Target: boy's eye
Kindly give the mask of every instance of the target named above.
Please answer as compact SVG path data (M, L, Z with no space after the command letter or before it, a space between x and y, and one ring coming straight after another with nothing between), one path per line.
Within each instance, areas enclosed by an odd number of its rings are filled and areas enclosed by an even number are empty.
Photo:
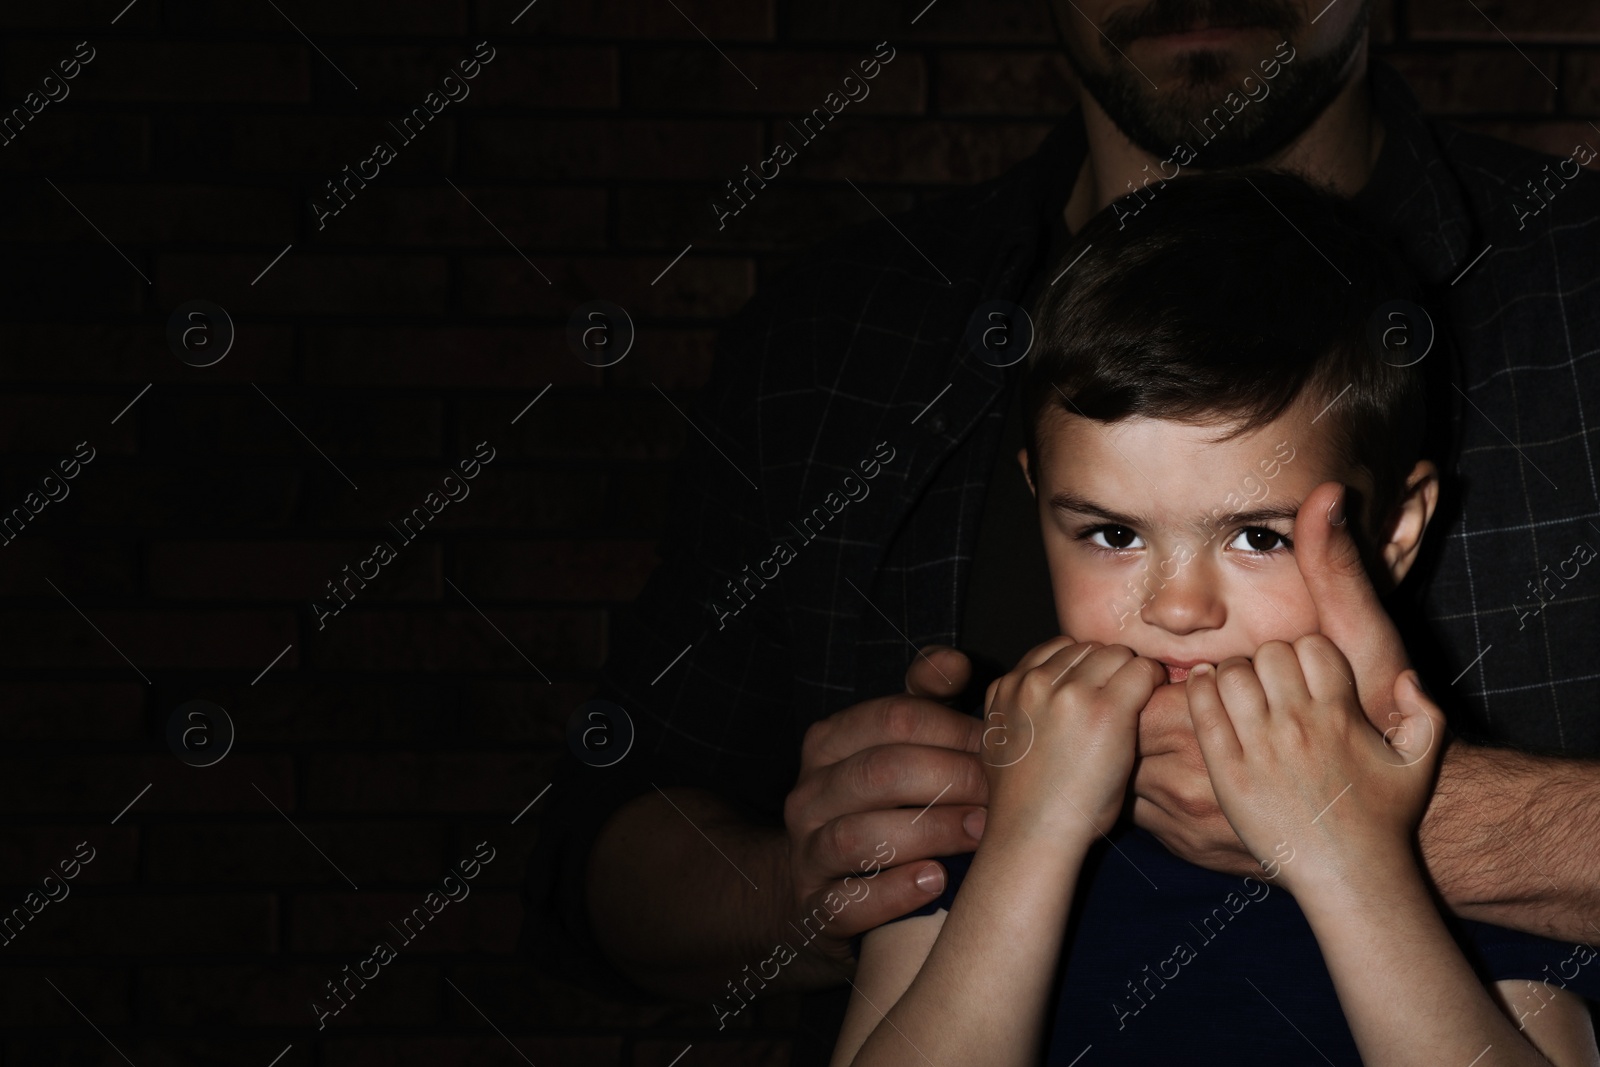
M1287 547L1289 540L1285 536L1267 528L1259 527L1245 527L1239 531L1230 547L1245 551L1262 552L1270 552L1281 545Z
M1117 525L1107 525L1094 528L1086 532L1092 544L1109 549L1122 549L1138 546L1133 543L1139 540L1138 535L1128 527Z

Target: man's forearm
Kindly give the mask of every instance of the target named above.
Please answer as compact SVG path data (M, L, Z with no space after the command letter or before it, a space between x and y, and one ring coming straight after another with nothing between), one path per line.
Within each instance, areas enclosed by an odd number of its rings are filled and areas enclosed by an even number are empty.
M1437 788L1418 831L1425 868L1448 906L1459 916L1560 940L1592 943L1600 939L1600 762L1531 755L1453 741L1443 754Z
M588 862L587 899L595 936L614 965L637 986L670 999L726 998L729 981L737 985L771 956L794 907L788 869L788 840L783 830L753 825L708 789L672 788L647 792L615 812L597 837ZM765 993L841 985L848 969L804 951L765 982Z

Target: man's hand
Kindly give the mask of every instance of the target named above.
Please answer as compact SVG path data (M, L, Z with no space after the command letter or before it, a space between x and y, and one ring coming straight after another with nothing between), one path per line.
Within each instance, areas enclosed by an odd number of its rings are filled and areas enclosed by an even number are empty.
M1318 632L1332 641L1348 661L1365 716L1380 732L1396 730L1404 718L1394 699L1396 679L1410 666L1401 637L1379 601L1350 532L1351 524L1334 505L1344 505L1344 488L1337 481L1320 484L1301 504L1294 527L1295 560L1318 612ZM1244 875L1256 872L1256 862L1231 828L1218 805L1192 728L1184 685L1167 685L1158 689L1140 719L1140 759L1135 772L1133 819L1182 859L1220 872Z
M844 709L810 727L803 740L799 778L786 800L784 816L790 842L788 871L794 911L777 921L811 915L816 907L833 916L809 947L842 964L853 960L849 939L926 903L943 891L946 876L940 864L926 862L930 857L975 851L985 816L988 786L979 753L984 723L941 704L961 694L971 677L970 661L963 653L943 645L924 648L908 668L905 694L871 699Z

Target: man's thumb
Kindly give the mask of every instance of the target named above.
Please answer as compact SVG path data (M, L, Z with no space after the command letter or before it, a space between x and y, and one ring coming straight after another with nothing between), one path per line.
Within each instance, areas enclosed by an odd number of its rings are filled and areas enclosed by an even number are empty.
M941 645L929 645L921 649L908 668L905 683L907 693L942 701L950 699L961 693L970 681L971 667L969 658L957 649Z
M1344 637L1355 637L1351 624L1364 628L1370 615L1384 612L1371 583L1353 532L1355 523L1346 511L1348 492L1340 483L1330 482L1319 485L1302 503L1295 525L1295 558L1319 614L1319 631L1343 649L1347 647Z

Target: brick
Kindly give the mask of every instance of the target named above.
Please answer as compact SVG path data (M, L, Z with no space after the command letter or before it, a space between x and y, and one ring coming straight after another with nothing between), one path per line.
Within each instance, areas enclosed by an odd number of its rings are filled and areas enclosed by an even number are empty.
M560 669L597 668L604 659L603 622L599 611L562 611L498 610L488 613L493 626L470 608L424 613L413 610L363 609L359 603L330 618L306 651L316 666L349 670L511 670L556 677Z
M741 1040L704 1040L694 1043L698 1055L703 1056L706 1067L788 1067L791 1056L790 1042L784 1040L770 1039ZM634 1043L630 1067L669 1067L674 1057L682 1053L685 1042L676 1038L654 1040L641 1040ZM707 1015L714 1014L707 1008Z
M287 252L254 287L250 282L265 270L282 249L263 249L257 254L166 254L158 256L155 273L157 299L165 306L175 306L202 293L215 291L221 278L228 280L232 303L228 311L302 315L335 314L380 314L403 315L444 311L448 293L448 269L443 258L418 255L352 255L327 253L299 246Z
M534 47L506 43L498 32L491 41L495 57L487 64L475 59L476 41L445 47L429 44L350 45L341 49L340 67L360 86L361 101L389 106L400 114L421 103L430 91L446 98L451 91L456 94L447 109L506 104L521 108L592 108L616 106L616 61L614 49L576 46ZM477 76L465 77L462 61L478 62ZM441 84L448 75L456 80L449 88Z
M89 440L97 460L100 454L126 455L135 451L136 435L129 424L107 425L99 409L98 398L42 391L16 391L0 398L0 446L24 468L18 472L29 485L48 474L61 475L60 460L73 458L78 443ZM79 474L67 481L69 490L90 466L79 463Z
M526 600L570 602L632 601L658 563L651 540L561 540L481 541L458 553L457 583L473 600Z
M512 964L494 962L488 963L464 963L450 968L446 975L471 999L472 1005L452 992L445 1005L447 1021L467 1027L484 1018L473 1009L473 1003L502 1028L545 1027L551 1019L561 1019L566 1026L590 1030L611 1029L637 1029L682 1023L693 1025L704 1022L702 1015L710 1016L705 1005L629 1004L598 997L570 984L549 979L523 963Z
M143 673L168 668L260 670L277 650L298 639L293 617L285 608L272 611L170 611L115 608L78 601L82 616L65 604L27 611L0 611L0 632L8 635L1 661L9 667L95 669L111 672L117 679L138 677L133 664ZM292 664L293 651L279 667Z
M622 361L606 369L608 385L635 388L657 386L670 394L674 391L693 392L703 388L708 379L714 356L715 330L675 330L657 326L651 329L649 346L639 346Z
M506 435L502 454L510 459L559 458L588 458L622 460L670 460L680 453L687 435L695 433L681 410L683 397L668 400L654 388L600 391L580 389L550 390L518 424L515 435ZM503 423L505 404L499 399L480 405L463 402L459 406L463 452L467 442L493 437Z
M48 510L26 528L22 536L5 543L0 558L8 565L0 568L0 596L60 596L45 580L47 576L66 595L76 600L79 595L131 597L138 591L139 565L136 547L126 541L96 541L75 537L67 541L60 534L71 524L54 521Z
M281 14L270 5L254 8L219 7L204 0L166 0L164 7L169 25L180 26L190 33L220 31L280 34L286 39L300 40L298 32L313 36L325 34L365 37L380 33L386 35L458 35L467 33L467 0L413 0L404 3L393 0L345 0L332 6L301 1L277 4Z
M54 680L47 682L10 682L0 685L0 706L6 709L0 720L0 738L11 741L125 741L141 736L146 703L146 688L140 681L95 683ZM26 865L5 861L4 843L0 841L0 871L16 870Z
M57 0L49 5L19 5L0 9L0 29L38 29L86 31L99 35L105 32L116 11L107 12L106 5L98 0ZM135 5L116 22L115 29L119 33L135 30L153 30L160 24L159 9L153 5Z
M486 68L475 84L474 94L464 102L488 106L499 105L538 110L615 108L619 102L618 76L619 65L615 49L564 45L552 47L532 47L508 44L500 47L492 68Z
M397 812L479 812L499 810L508 823L549 780L553 757L492 751L456 753L378 752L309 753L306 763L306 808L315 811L378 811L387 815Z
M606 193L600 190L500 188L457 183L459 191L441 182L437 188L364 189L351 209L330 220L318 239L329 245L376 243L392 248L411 246L479 247L500 250L518 249L530 258L563 248L599 248L605 245Z
M726 180L747 163L754 165L764 156L760 123L752 120L719 120L545 119L472 117L465 120L461 138L462 171L473 177L545 181L568 181L588 179L689 180Z
M1523 50L1526 57L1506 48L1494 49L1457 49L1445 52L1398 52L1385 57L1405 78L1426 114L1435 115L1470 113L1527 113L1552 112L1555 106L1555 82L1560 73L1558 54L1549 50Z
M434 1067L441 1063L514 1063L524 1059L541 1067L620 1067L623 1038L612 1036L543 1036L512 1032L503 1036L469 1037L434 1036L393 1038L330 1039L324 1042L328 1062L355 1067ZM447 989L448 996L459 995ZM506 1046L510 1041L515 1053Z
M918 13L892 3L861 4L860 0L821 0L817 2L785 7L780 37L789 41L835 41L853 47L871 41L865 50L869 54L878 41L887 39L897 52L896 63L913 42L1019 42L1054 47L1057 40L1046 3L1017 3L974 5L935 3L912 26L909 19Z
M414 747L455 743L478 734L466 726L466 716L478 714L462 705L458 684L412 678L403 680L321 681L291 673L269 687L256 687L249 700L252 736L263 742L359 742L369 745L396 744Z
M1369 22L1369 43L1375 54L1380 54L1384 46L1391 44L1399 38L1399 22L1396 10L1396 0L1377 0L1372 4Z
M1506 38L1519 42L1547 42L1568 44L1600 40L1600 7L1588 4L1558 5L1537 3L1532 0L1485 0L1473 5L1460 5L1447 0L1412 0L1407 6L1408 31L1413 39L1494 40L1503 44Z
M842 113L920 113L925 107L927 75L920 57L898 57L886 67L875 59L871 47L847 51L795 52L738 49L728 50L726 59L701 46L638 51L630 57L626 82L630 87L626 107L645 112L661 110L769 115L794 112L797 117L825 107L824 100L831 92L846 101ZM860 63L870 60L878 63L874 77L866 78ZM848 87L843 83L846 77L854 78Z
M372 555L375 544L386 536L391 544L399 538L375 523L373 536L365 540L331 541L210 541L180 540L155 542L149 548L150 594L167 600L248 600L258 602L302 602L313 598L326 599L325 582L341 583L347 565L357 576L359 563ZM376 601L436 600L445 592L439 546L418 544L382 567L377 578L370 580L358 595Z
M514 34L563 37L590 37L656 40L712 40L721 45L728 41L774 39L775 21L773 0L751 0L736 4L715 3L711 0L693 0L678 3L676 12L671 5L647 6L624 0L594 0L578 5L529 4L527 0L496 0L479 6L476 24L480 30L508 36Z
M971 115L1066 116L1076 107L1079 96L1079 82L1060 49L1045 51L954 51L935 57L937 95L934 108L939 115Z
M664 526L671 502L670 494L672 486L667 471L660 469L621 469L611 472L607 480L603 514L601 520L608 533L619 534L642 533L655 538Z
M530 390L518 408L534 398L546 386L599 385L602 372L581 362L568 348L565 329L522 327L389 327L311 328L307 330L307 382L323 385L381 385L393 388L482 388Z
M136 174L147 166L146 147L149 136L149 120L139 116L72 113L51 114L49 108L35 117L11 143L0 147L0 172L37 174L48 174L53 180L80 175L101 180L106 173Z
M140 896L94 896L76 893L49 905L29 922L7 948L8 954L24 949L27 955L148 955L265 953L276 950L277 900L269 894L228 894Z
M153 1037L140 1028L111 1028L101 1037L82 1025L82 1018L73 1013L87 1039L67 1039L56 1033L44 1038L18 1035L8 1038L7 1055L33 1067L79 1067L87 1063L115 1067L131 1062L141 1067L177 1067L190 1064L267 1064L284 1051L286 1041L279 1037L255 1038L224 1036L209 1038ZM108 1038L116 1043L115 1051L107 1045ZM290 1057L284 1057L283 1064L290 1064Z
M122 967L69 967L52 960L48 966L26 967L13 964L0 971L0 1025L12 1030L33 1027L64 1027L81 1025L83 1017L74 1009L73 1004L98 1025L127 1025L133 1021L129 991L133 987L131 969ZM51 985L51 981L71 998L71 1005Z
M229 243L286 240L292 236L303 204L285 191L199 185L57 182L60 194L41 182L26 180L7 183L5 194L18 208L15 240L46 241L77 239L85 214L109 233L114 229L119 247L127 243L213 242L225 238Z
M310 98L309 50L297 37L293 43L242 43L217 41L181 42L145 39L135 43L89 42L96 47L94 58L69 83L67 100L137 102L308 102ZM11 42L2 52L7 75L0 83L7 98L20 98L46 74L59 73L58 60L73 56L76 40L64 39Z
M439 877L410 892L343 894L299 894L289 898L290 950L301 952L367 952L378 941L385 941L399 953L483 952L504 953L510 951L507 933L520 923L522 906L516 893L483 891L474 880L466 883L469 893L458 901L448 899L438 881L450 872L446 869ZM438 913L431 912L422 901L431 890L447 901ZM428 917L425 923L411 917L415 908ZM411 927L404 926L406 918L413 918Z
M161 884L186 883L206 886L263 883L279 886L346 886L340 875L274 812L272 822L211 822L191 824L154 823L145 830L145 869L148 882ZM446 863L443 825L435 821L331 822L309 817L296 817L295 826L364 889L397 882L427 882Z
M182 395L172 391L153 393L141 402L146 457L153 462L187 458L199 452L206 457L298 457L307 454L307 437L332 460L365 457L428 459L439 456L443 411L439 400L422 398L377 398L278 389L266 400L253 388L229 395Z
M488 679L475 679L467 684L462 715L469 719L473 736L484 740L543 746L553 749L566 745L566 723L571 714L586 701L592 698L595 687L591 684L547 684L538 679L527 681ZM479 834L469 838L472 843L489 835Z
M445 504L416 535L417 519L403 530L412 538L403 542L399 531L392 531L391 547L399 554L432 542L440 531L492 527L506 514L515 514L529 502L503 500L504 495L526 491L530 478L514 477L508 490L492 463L503 463L498 453L490 465L479 464L477 478L463 481L459 461L473 457L474 451L465 448L431 466L363 471L359 495L329 469L329 479L316 478L303 495L301 519L322 529L343 528L364 539L394 523L397 527L418 508L429 511L423 501L434 492ZM453 490L460 499L452 501L445 496L444 477L457 476L452 485L466 488ZM487 435L492 445L505 440L505 429Z
M248 811L272 819L282 818L253 786L257 786L287 813L296 810L291 791L292 771L288 756L246 754L236 750L211 768L190 768L170 753L103 755L91 752L63 755L8 755L0 761L0 794L8 810L15 812L91 812L108 820L127 810L111 833L140 824L147 815L164 812ZM90 844L98 850L100 839L90 839Z
M723 317L735 312L753 294L753 269L747 259L724 256L696 256L691 252L662 275L672 260L668 257L645 259L629 258L543 257L538 266L554 284L545 286L519 257L479 255L461 260L462 306L467 313L487 315L536 314L569 315L575 306L569 292L601 293L627 310L637 329L644 316Z
M344 977L343 968L347 963L353 969L371 948L368 944L354 960L329 960L323 963L232 965L150 966L142 969L134 998L140 1020L147 1025L194 1027L315 1027L319 1016L309 1006L314 997L330 1004L324 983ZM350 1000L347 1008L328 1020L323 1034L354 1026L404 1026L437 1022L438 989L442 986L437 968L400 959L391 961ZM280 1044L262 1063L283 1050Z
M258 382L265 386L289 379L293 368L293 332L290 326L254 322L231 315L235 328L234 345L221 361L207 368L194 368L184 363L166 347L164 331L159 336L149 325L129 326L58 322L11 322L0 324L0 344L12 357L0 362L0 380L11 384L49 382L53 389L68 383L89 382L106 391L95 402L95 417L108 423L150 382L158 390L168 383L210 381ZM137 425L138 406L116 424Z
M68 883L69 895L51 904L69 905L80 888L93 885L126 884L139 878L140 829L132 825L107 826L105 822L91 823L57 823L10 827L0 844L0 871L4 872L6 891L0 898L0 907L9 908L31 888L38 887L48 874ZM87 864L76 859L81 843L93 848L92 859ZM77 862L77 874L68 880L64 876L73 862Z
M689 186L625 189L618 193L618 232L624 246L658 249L666 258L662 266L692 241L696 249L721 248L751 249L776 247L796 252L813 246L820 236L880 218L874 204L889 216L914 206L914 194L909 191L879 190L871 203L845 184L830 187L802 184L780 184L776 181L747 199L748 206L732 215L727 209L736 206L719 189Z
M799 156L782 170L795 172L794 177L832 180L851 179L859 182L938 183L969 184L993 178L1033 153L1052 127L1048 124L1032 122L884 122L849 120L797 150ZM877 190L863 189L870 197Z
M80 317L102 313L132 313L142 310L149 287L140 273L153 278L153 268L149 258L139 247L125 241L119 243L122 254L102 240L80 216L81 229L95 242L91 245L79 233L71 236L72 244L58 243L46 247L16 245L0 267L0 316L29 318L47 315ZM62 284L63 278L71 278L71 285Z
M242 530L258 537L264 529L285 527L295 510L303 478L301 471L285 468L252 467L248 480L241 479L235 466L212 468L172 464L161 468L111 467L115 475L98 484L94 494L75 494L66 503L79 502L73 524L90 528L112 526L118 529L165 529L176 523L184 532ZM338 482L349 493L348 484Z
M448 166L456 119L447 107L409 142L388 124L403 117L398 110L392 115L343 116L339 115L249 116L234 118L220 125L214 118L171 126L164 148L174 156L171 162L193 161L221 163L237 171L303 175L308 172L314 177L306 189L324 195L324 183L339 177L345 165L353 169L370 155L378 142L388 143L396 155L367 186L402 176L421 176L432 182Z
M475 887L506 889L519 894L527 875L528 860L532 852L537 830L530 811L513 827L508 826L506 820L497 817L492 820L466 819L456 822L456 843L451 858L471 856L478 843L487 841L496 851L494 862L480 867L480 873L473 883ZM544 782L529 790L524 805L533 800L545 786Z
M1568 109L1577 113L1593 115L1600 112L1600 51L1573 51L1565 53L1566 74L1563 84L1568 94Z

